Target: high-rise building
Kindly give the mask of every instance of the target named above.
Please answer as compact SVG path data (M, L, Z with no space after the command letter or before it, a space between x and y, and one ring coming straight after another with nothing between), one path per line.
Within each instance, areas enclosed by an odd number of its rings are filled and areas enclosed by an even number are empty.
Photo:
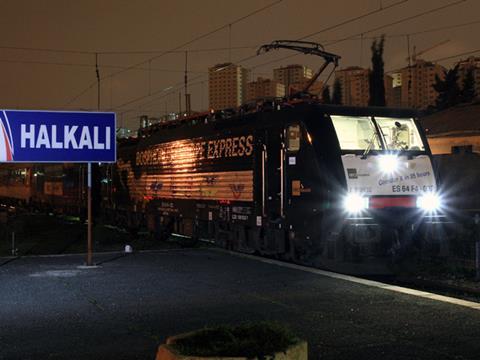
M290 93L293 94L303 91L303 90L308 84L311 80L312 79L305 79L305 80L295 83L290 86ZM308 91L309 93L317 96L321 96L323 89L324 84L323 81L317 80L310 87Z
M435 76L437 75L442 79L444 75L444 68L440 65L419 59L417 59L414 64L405 68L401 69L402 95L402 107L406 107L419 109L423 109L435 105L435 101L438 95L437 91L432 87L435 83Z
M392 99L388 106L398 108L402 107L402 102L401 98L402 94L402 79L401 72L399 71L397 72L391 73L392 79Z
M293 64L285 67L281 67L273 70L273 74L274 80L285 85L286 91L289 95L292 91L292 87L294 87L301 83L305 83L305 81L311 79L313 76L313 70L303 65L297 64Z
M463 84L466 73L470 70L472 70L475 83L475 92L476 98L480 96L480 57L470 57L465 60L461 60L458 64L458 78L460 88L463 88Z
M369 69L368 69L355 66L335 71L335 79L340 82L342 91L342 104L352 106L368 106L369 98Z
M364 107L369 105L370 91L369 76L371 70L355 66L335 71L335 79L340 82L342 90L342 101L343 105ZM393 77L385 73L384 78L385 98L386 106L392 106L394 101L393 84Z
M256 80L258 81L248 82L246 90L246 101L251 101L262 98L281 97L285 96L285 86L277 81L269 79L265 79L260 77Z
M240 106L244 102L247 82L248 81L249 71L241 66L230 63L225 63L223 64L218 64L210 68L209 69L209 107L212 109L217 109L232 108Z
M397 86L392 88L393 97L392 98L392 102L390 103L389 104L390 107L401 108L402 106L402 98L401 100L402 92L402 86Z

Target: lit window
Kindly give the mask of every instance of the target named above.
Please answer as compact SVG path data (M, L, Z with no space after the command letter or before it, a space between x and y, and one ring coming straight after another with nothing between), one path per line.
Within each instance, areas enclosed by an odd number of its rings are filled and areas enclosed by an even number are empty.
M290 125L287 129L287 147L288 151L295 152L299 150L300 149L300 145L301 133L300 125L296 124L297 125Z

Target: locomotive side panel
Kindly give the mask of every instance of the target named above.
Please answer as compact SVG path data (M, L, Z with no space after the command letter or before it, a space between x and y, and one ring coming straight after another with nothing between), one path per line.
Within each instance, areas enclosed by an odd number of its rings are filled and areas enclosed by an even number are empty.
M119 151L120 156L117 165L118 180L120 184L120 193L129 196L127 202L133 203L133 212L139 213L150 229L158 234L173 232L191 236L202 226L201 222L217 221L246 222L253 222L254 186L254 156L255 138L252 130L236 129L210 132L202 137L198 131L195 137L185 139L184 133L180 134L174 139L160 136L150 142L145 141L125 152Z

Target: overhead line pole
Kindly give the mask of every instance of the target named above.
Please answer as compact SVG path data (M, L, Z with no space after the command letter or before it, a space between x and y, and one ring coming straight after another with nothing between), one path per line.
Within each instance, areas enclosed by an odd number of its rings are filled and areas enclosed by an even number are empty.
M325 45L329 46L352 39L362 34L366 34L374 32L390 26L397 25L403 22L411 20L440 11L446 8L458 5L468 0L458 0L439 7L435 8L410 16L403 18L393 22L376 27L372 29L343 38L335 40ZM298 56L298 54L294 54L254 66L253 68L256 68L274 63L279 62L286 59ZM304 39L312 36L324 31L324 30L310 34L305 36L299 39ZM239 63L251 59L255 57L253 56L240 60ZM385 7L380 10L385 10L389 7ZM389 6L390 7L395 4L399 4L401 3L396 3Z
M98 64L98 53L96 53L95 56L95 63L97 82L97 110L100 110L100 80L101 82L100 76Z
M404 18L400 20L377 27L352 36L336 40L326 45L332 45L355 37L359 35L364 35L381 29L387 27L398 24L402 22L442 10L449 7L457 5L468 0L458 0L442 6ZM409 1L410 0L403 0L377 9L344 21L340 23L303 36L297 40L307 38L333 29L346 24L372 15L375 13L381 12ZM254 66L253 68L255 68L263 66L293 57L298 56L296 53L295 54ZM117 108L139 101L147 97L143 96L116 107ZM242 59L236 62L241 63L257 57L257 55L253 55ZM152 94L153 95L160 93L160 91ZM147 103L147 104L155 101L155 99Z
M188 92L188 51L185 51L185 66L184 81L185 101L185 110L187 115L190 115L191 110L190 101L190 95Z
M361 19L386 10L400 5L409 1L410 0L401 0L385 7L368 12L356 17L348 19L342 22L322 29L313 33L305 35L298 39L299 40L307 38L339 27L349 23L357 21ZM115 107L117 109L135 102L142 100L146 98L146 96L142 96ZM237 63L242 63L257 57L257 55L253 55L245 58L240 59ZM244 17L229 24L217 29L217 31L226 27L226 26L230 26L241 20L245 18ZM155 95L160 93L163 91L157 91L150 95ZM270 63L270 62L253 67L255 68ZM159 99L155 99L146 103L148 104ZM285 57L284 59L297 55L293 54L295 55ZM178 84L173 85L178 87ZM162 96L159 98L163 98L163 94ZM260 12L263 8L259 10Z
M92 214L92 166L91 162L88 162L87 167L87 214L88 218L87 233L87 266L92 266L93 264L92 257L93 259L92 232L92 221L93 223ZM95 63L97 83L97 110L100 110L100 77L98 65L98 52L95 55Z
M124 69L105 76L104 79L114 77L125 72L136 68L144 64L148 63L148 61L155 60L168 54L174 53L176 51L195 42L207 37L232 25L240 22L248 18L266 10L286 0L275 0L275 1L251 12L227 24L225 24L204 34L201 34L192 39L181 44L169 50L163 52L146 60L140 62L132 65ZM87 89L81 92L81 95L90 88L89 86ZM79 95L75 96L76 99Z

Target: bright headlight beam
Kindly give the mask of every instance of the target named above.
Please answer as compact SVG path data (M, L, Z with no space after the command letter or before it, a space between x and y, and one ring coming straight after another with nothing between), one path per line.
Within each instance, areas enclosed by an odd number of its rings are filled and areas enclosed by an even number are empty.
M439 195L435 193L425 193L417 198L417 207L427 212L434 212L440 210L442 203L441 199Z
M399 167L399 160L397 156L395 155L380 155L378 158L378 163L379 167L382 172L387 174L391 174L397 171Z
M343 206L346 211L354 214L359 213L363 210L367 209L368 207L368 198L364 197L359 194L353 193L349 193L345 198L343 202Z

